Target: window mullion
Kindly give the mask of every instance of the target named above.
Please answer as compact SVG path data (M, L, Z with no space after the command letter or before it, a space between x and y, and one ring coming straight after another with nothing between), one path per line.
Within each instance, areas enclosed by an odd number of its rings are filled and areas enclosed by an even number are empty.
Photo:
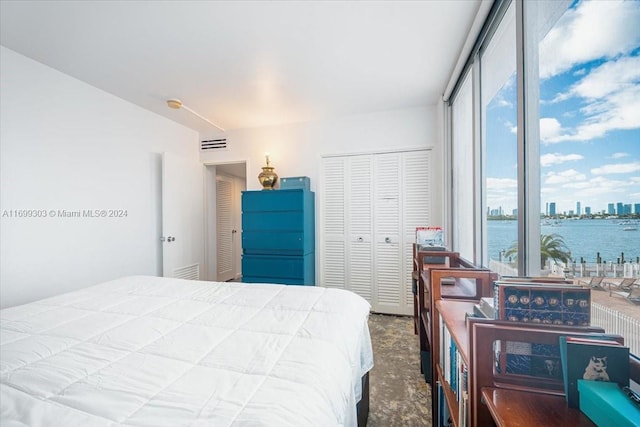
M518 121L517 126L518 162L518 272L522 275L540 275L540 189L539 120L539 77L537 36L535 32L536 2L516 0L517 76Z

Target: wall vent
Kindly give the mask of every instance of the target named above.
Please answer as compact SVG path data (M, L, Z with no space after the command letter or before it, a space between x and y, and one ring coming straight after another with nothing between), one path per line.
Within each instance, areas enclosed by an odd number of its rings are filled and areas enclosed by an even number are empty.
M173 276L174 278L190 280L199 280L199 264L190 265L178 268L173 271Z
M228 146L226 138L219 138L221 139L216 139L202 140L200 147L201 151L214 151L227 150Z

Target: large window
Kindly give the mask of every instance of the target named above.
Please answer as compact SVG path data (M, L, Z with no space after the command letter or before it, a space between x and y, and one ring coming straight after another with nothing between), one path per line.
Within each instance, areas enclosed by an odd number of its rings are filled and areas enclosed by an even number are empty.
M564 0L496 1L450 99L452 126L451 148L453 185L452 208L453 249L503 274L538 275L557 268L596 262L639 261L640 252L636 236L640 227L640 46L640 1ZM473 154L473 159L465 158L464 149ZM473 188L462 188L470 182ZM459 172L461 167L471 172Z
M486 222L486 242L484 264L496 268L496 262L500 262L504 267L515 266L515 254L506 253L518 238L518 193L517 110L518 106L517 91L515 3L511 3L495 32L480 54L480 65L481 75L480 86L481 98L482 138L484 150L485 181L484 202L483 207L485 211L483 217ZM500 273L514 273L503 269Z
M640 218L640 211L633 212L632 206L640 201L640 71L640 1L559 1L536 4L534 25L539 35L539 96L540 126L541 232L549 242L562 242L565 246L556 259L547 256L545 268L549 270L557 269L560 264L569 264L573 273L574 264L592 269L597 261L617 263L623 259L634 261L640 254L637 236L625 231L626 221L633 227ZM611 213L606 208L619 202L624 207Z
M472 73L468 72L454 100L452 110L452 148L451 152L453 165L452 182L452 202L453 222L457 225L452 229L453 246L465 259L474 260L476 255L474 233L469 233L464 230L473 230L475 226L475 207L474 185L475 179L474 157L473 96Z

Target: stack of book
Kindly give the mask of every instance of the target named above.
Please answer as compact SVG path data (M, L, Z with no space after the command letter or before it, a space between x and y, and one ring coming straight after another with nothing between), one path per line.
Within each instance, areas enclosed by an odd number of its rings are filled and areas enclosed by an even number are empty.
M640 425L640 406L635 405L622 390L629 387L630 379L629 348L625 346L622 336L607 334L595 334L584 337L566 336L560 337L559 343L565 395L569 407L578 408L598 425L635 426Z
M594 334L587 337L562 336L559 341L565 396L570 407L579 407L578 379L594 381L615 382L624 387L629 385L629 348L624 345L624 341L621 336L608 334Z

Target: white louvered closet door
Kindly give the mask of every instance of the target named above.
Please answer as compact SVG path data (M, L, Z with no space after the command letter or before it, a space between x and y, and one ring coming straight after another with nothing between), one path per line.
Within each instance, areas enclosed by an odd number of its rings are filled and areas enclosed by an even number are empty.
M322 215L320 249L321 265L320 282L323 286L349 289L367 299L375 312L410 315L414 311L411 290L412 252L416 226L430 225L431 194L430 189L431 152L427 150L324 158L322 166Z
M402 213L400 209L401 189L401 153L376 154L374 161L375 174L372 179L374 180L374 265L375 270L374 293L374 311L397 314L402 314L404 305L402 287L401 217Z
M233 217L233 180L227 177L218 175L216 178L216 219L217 259L217 273L216 280L223 282L235 278L234 258L235 260L233 233L234 226Z
M361 155L347 158L347 186L348 190L346 199L349 237L348 241L347 262L347 288L361 296L373 305L373 289L372 285L374 279L372 234L373 204L372 189L373 163L371 155Z
M415 233L416 227L428 225L440 225L431 223L431 171L432 167L431 160L431 152L426 150L403 154L403 184L403 198L402 217L404 257L403 264L404 268L403 279L405 305L408 309L413 310L412 278L413 264L413 244L415 240Z
M320 282L322 286L329 287L345 288L346 268L345 262L346 246L346 231L345 222L346 218L345 201L345 173L346 159L342 157L323 158L322 169L322 227L320 239L321 243L321 267Z

